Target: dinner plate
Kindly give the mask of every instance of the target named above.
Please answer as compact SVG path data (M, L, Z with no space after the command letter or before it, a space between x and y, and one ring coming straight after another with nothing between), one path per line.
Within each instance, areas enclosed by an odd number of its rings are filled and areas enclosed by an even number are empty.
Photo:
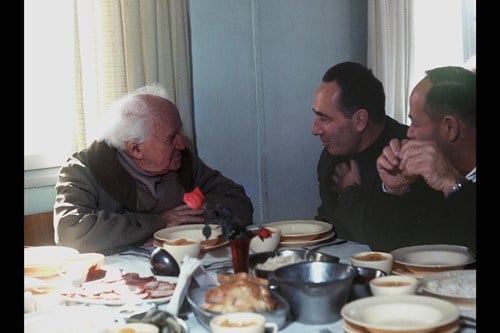
M62 290L62 301L65 301L88 304L109 305L140 304L143 303L153 303L160 304L168 302L172 298L173 294L167 297L149 298L142 298L138 295L136 295L132 292L125 294L118 295L113 299L109 299L89 297L80 292L81 286L76 288L67 290ZM172 283L177 283L179 277L161 276L155 276L156 280L160 281L164 281ZM105 279L88 282L89 285L106 283ZM71 296L66 294L71 293Z
M200 240L202 246L212 246L216 244L222 235L222 230L220 226L213 224L208 224L211 229L211 233L210 238L206 239L202 231L206 224L186 224L188 225L183 225L165 228L159 230L154 233L154 239L161 241L166 241L174 239L185 238L195 239Z
M342 327L346 333L365 333L369 332L378 333L398 333L399 331L372 330L352 323L346 320L342 320ZM442 326L432 330L432 333L453 333L458 331L460 327L460 323L458 319L457 321ZM410 331L413 333L420 331ZM427 330L423 331L427 333ZM404 333L408 333L406 330Z
M207 252L220 248L229 244L229 241L221 237L218 237L215 243L213 243L205 244L202 241L200 249L201 253ZM163 242L165 241L154 239L153 241L153 245L157 247L163 247Z
M452 302L462 308L466 308L475 307L476 303L476 270L455 270L430 274L421 279L419 291L426 295L437 297Z
M67 258L69 258L79 254L78 250L69 247L57 246L35 246L33 247L28 247L24 248L24 276L39 278L48 278L62 273L63 268L63 264Z
M320 221L312 220L287 220L285 221L278 221L269 223L264 226L266 226L279 228L281 230L281 234L282 240L289 241L303 241L315 239L324 234L331 231L333 227L333 225L329 223Z
M341 315L344 321L344 327L349 326L352 332L391 332L395 333L410 332L414 333L427 332L440 332L438 333L451 332L457 327L460 314L460 309L455 305L447 301L428 296L412 295L393 295L389 296L375 296L367 297L353 301L344 305L341 310Z
M280 241L280 242L279 246L288 247L286 246L296 247L300 247L307 246L322 242L330 239L334 237L335 235L335 231L331 230L333 231L328 232L319 238L318 238L311 240L290 240Z
M434 245L423 245L406 247L394 250L392 252L394 259L393 272L396 274L406 274L415 276L421 278L431 273L453 270L462 269L466 266L475 262L475 258L470 253L468 248L463 246L440 244Z

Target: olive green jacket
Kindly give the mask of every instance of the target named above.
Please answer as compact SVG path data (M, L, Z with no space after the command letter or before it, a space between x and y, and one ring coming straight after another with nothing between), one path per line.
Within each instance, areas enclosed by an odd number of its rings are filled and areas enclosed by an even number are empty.
M182 165L178 171L168 173L162 176L157 186L158 199L156 199L123 168L116 155L116 151L103 142L94 142L89 148L73 154L61 167L56 185L56 198L54 208L55 239L57 244L75 248L82 252L99 252L106 255L120 252L143 243L152 237L155 231L166 227L166 222L159 214L182 204L183 194L198 186L205 195L205 203L210 204L221 203L232 211L235 216L239 218L242 224L247 225L252 223L253 207L242 186L223 176L220 172L205 165L201 159L186 148L182 153Z

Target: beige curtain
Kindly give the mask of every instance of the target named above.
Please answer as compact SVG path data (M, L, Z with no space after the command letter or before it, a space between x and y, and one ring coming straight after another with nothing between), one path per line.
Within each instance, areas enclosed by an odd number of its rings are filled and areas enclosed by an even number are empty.
M73 144L73 150L82 149L90 143L97 129L100 117L107 106L117 98L146 84L158 82L166 88L172 101L178 106L184 124L183 129L189 145L193 148L194 132L192 109L189 38L187 4L187 0L74 0L75 30L76 86L76 133Z
M372 69L376 77L380 79L384 86L386 97L386 113L402 123L408 123L407 112L407 103L410 89L409 85L410 79L410 49L411 37L410 28L411 24L410 20L411 14L410 0L377 0L375 1L368 1L368 42L367 61L368 67Z

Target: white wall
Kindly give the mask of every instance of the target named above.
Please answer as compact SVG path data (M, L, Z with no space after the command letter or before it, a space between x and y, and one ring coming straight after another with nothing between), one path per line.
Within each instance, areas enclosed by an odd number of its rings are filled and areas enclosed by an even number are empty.
M215 0L190 0L195 121L198 153L211 166L244 185L255 206L254 222L259 223L287 219L313 219L319 200L316 178L316 164L322 147L318 139L311 134L313 97L325 70L339 62L349 60L366 63L366 0L257 0L253 1Z
M366 63L366 0L190 0L190 15L192 35L194 112L198 152L207 164L244 185L255 207L254 222L258 223L286 219L311 219L320 203L316 182L316 163L322 148L317 137L311 135L313 96L323 73L331 66L341 61L350 60ZM24 215L52 210L55 197L54 186L24 189Z

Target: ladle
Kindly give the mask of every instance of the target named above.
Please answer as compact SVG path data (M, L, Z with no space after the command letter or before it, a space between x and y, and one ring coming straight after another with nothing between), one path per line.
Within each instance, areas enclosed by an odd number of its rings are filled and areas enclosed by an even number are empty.
M153 251L143 247L137 247L121 253L119 254L124 255L135 255L148 258L150 262L150 268L154 275L171 276L178 276L180 272L180 268L177 262L173 256L164 249L160 247L156 247Z

